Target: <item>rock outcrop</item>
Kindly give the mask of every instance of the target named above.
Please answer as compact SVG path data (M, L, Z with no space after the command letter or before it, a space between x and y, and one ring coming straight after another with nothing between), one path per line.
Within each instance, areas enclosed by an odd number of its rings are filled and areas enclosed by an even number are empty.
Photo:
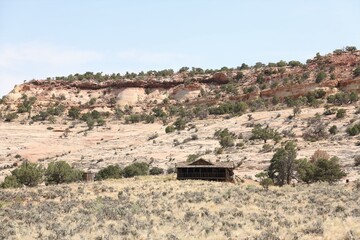
M270 99L274 97L281 99L288 97L296 98L301 96L305 96L308 92L320 89L324 90L328 96L339 91L355 91L360 92L360 76L356 76L352 73L360 64L360 51L354 52L343 52L339 54L330 54L309 60L306 65L287 66L279 67L268 66L257 68L251 68L247 70L229 69L211 74L196 74L189 72L176 73L168 77L140 76L130 79L123 78L115 80L97 81L93 79L86 79L73 81L63 80L35 80L16 86L3 102L8 105L13 106L8 108L14 110L24 94L28 96L36 96L38 109L52 104L59 98L66 107L75 106L112 108L117 105L122 106L128 105L135 106L142 110L163 102L167 98L171 103L202 104L216 104L222 101L231 100L252 100L257 98ZM325 79L315 82L318 72L324 72L326 75ZM88 104L91 99L96 99L95 104ZM243 76L238 78L240 71Z

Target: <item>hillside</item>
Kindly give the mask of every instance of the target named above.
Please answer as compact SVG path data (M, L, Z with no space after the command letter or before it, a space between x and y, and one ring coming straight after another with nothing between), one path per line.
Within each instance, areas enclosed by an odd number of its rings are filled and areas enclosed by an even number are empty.
M2 179L25 159L46 165L57 160L64 160L81 169L96 171L110 164L117 164L124 166L130 163L142 161L166 169L174 167L176 162L188 160L189 155L202 156L212 161L233 161L238 165L237 174L243 178L254 178L255 174L267 167L275 149L288 140L296 140L299 158L310 158L317 149L325 150L332 156L339 156L341 164L348 173L348 179L353 180L359 178L358 167L354 167L354 157L359 154L357 136L350 136L345 130L357 122L359 111L356 106L360 89L360 51L348 50L338 50L324 56L318 55L305 64L295 61L264 64L260 63L250 67L244 64L237 68L223 68L219 70L208 70L183 68L175 74L172 70L157 71L135 74L129 73L123 76L118 74L108 75L88 73L52 78L45 80L33 80L15 87L13 91L1 100L0 111L3 120L0 124L3 139L0 143L0 175ZM251 130L258 124L271 127L281 134L282 139L280 143L270 140L265 145L262 140L251 140ZM227 128L236 135L234 146L222 148L214 132ZM305 138L311 129L318 130L319 126L324 134L314 139ZM334 135L329 134L328 130L334 124L339 131ZM341 117L336 116L338 109L344 109L346 113ZM300 109L295 115L294 108Z

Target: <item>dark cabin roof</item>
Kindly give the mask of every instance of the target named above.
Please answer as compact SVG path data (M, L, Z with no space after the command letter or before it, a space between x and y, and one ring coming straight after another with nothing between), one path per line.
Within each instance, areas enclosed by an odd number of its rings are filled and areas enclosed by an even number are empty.
M234 169L234 164L232 161L226 162L220 162L212 163L203 159L199 159L192 162L181 162L176 164L176 168L227 168Z

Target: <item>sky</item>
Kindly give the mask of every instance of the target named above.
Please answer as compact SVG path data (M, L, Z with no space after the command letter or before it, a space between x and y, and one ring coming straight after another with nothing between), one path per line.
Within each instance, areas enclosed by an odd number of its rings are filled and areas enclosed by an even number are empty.
M119 73L166 69L170 68L177 70L184 66L218 69L224 66L235 67L245 63L252 65L259 61L265 63L271 62L297 60L304 62L318 53L325 54L346 46L355 46L360 49L360 0L304 0L300 1L278 0L123 0L0 0L0 97L11 91L15 84L20 84L27 80L38 79L87 72Z

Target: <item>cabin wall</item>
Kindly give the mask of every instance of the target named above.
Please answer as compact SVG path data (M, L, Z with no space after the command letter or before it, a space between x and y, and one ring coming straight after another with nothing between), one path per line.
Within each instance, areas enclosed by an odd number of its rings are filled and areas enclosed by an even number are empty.
M232 171L231 169L219 168L177 168L177 179L181 180L190 179L210 180L221 181L232 181L231 173Z

